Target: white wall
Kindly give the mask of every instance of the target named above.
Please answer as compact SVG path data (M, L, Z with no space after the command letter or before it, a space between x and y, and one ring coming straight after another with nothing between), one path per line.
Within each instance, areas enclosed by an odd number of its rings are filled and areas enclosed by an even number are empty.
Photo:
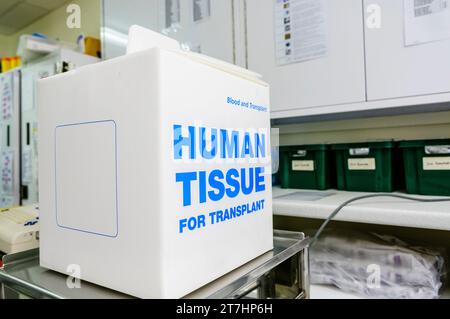
M40 32L52 38L58 39L65 42L75 43L79 34L82 33L87 36L92 36L100 39L101 11L101 0L70 0L64 5L48 14L16 33L10 36L0 36L0 56L11 56L15 55L20 36L23 34L30 34L34 32ZM68 3L78 4L81 9L81 29L69 29L66 25L67 16L66 9Z

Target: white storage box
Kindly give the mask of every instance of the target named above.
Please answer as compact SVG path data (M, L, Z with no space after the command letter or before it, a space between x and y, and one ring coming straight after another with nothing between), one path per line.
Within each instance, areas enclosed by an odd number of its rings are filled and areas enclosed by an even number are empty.
M271 194L269 87L253 74L242 69L198 55L171 48L156 47L38 81L39 130L39 181L41 224L40 262L42 266L138 297L147 298L180 298L272 249L272 205Z

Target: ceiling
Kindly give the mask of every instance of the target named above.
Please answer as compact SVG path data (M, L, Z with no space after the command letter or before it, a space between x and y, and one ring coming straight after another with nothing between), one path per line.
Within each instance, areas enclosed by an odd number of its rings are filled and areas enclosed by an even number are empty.
M63 5L68 0L0 0L0 35L10 35L19 31L45 15L51 11Z

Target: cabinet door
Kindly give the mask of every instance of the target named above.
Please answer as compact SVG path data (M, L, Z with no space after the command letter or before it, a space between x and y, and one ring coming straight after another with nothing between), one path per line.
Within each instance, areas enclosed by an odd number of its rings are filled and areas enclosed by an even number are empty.
M233 0L103 0L103 18L102 39L105 58L110 58L125 54L128 30L131 25L136 24L167 35L179 41L184 47L231 63L235 62L233 25L234 23Z
M159 0L159 31L164 33L176 39L184 46L192 51L197 52L232 63L235 62L234 54L233 33L233 0Z
M271 86L271 105L274 115L281 111L298 110L305 108L334 105L365 101L365 90L363 24L362 0L247 0L248 68L262 74L264 78ZM325 45L325 53L313 52L312 58L308 59L305 53L310 49L306 44L316 41ZM284 53L299 56L287 63L282 57ZM283 14L289 15L289 19L284 20ZM321 32L325 38L324 42L320 38ZM286 35L289 30L293 31L291 35ZM290 22L291 26L287 27L285 22ZM305 23L311 23L311 30ZM285 40L291 38L293 43ZM323 18L323 25L319 20ZM309 6L313 8L308 11Z
M446 13L450 8L436 8L426 9L427 2L416 2L412 0L365 0L364 4L366 12L371 4L379 6L381 22L380 28L366 28L367 91L369 100L377 100L439 93L450 92L450 39L439 39L440 31L445 26L438 20L442 19L441 15L448 15L447 30L450 30L450 12ZM411 20L407 18L408 8L413 8ZM436 5L447 2L443 1L430 1ZM371 13L365 13L368 18ZM418 11L414 11L415 4Z

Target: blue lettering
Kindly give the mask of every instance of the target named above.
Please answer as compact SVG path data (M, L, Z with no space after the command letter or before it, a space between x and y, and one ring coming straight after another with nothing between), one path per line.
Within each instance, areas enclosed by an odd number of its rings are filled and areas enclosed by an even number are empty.
M254 175L253 169L249 169L249 182L247 186L246 183L246 169L244 168L242 169L241 170L241 186L242 192L244 195L248 195L252 193L253 189L254 181L253 173Z
M260 192L265 191L265 178L264 174L265 170L264 167L256 167L255 170L255 192Z
M179 221L179 233L183 233L184 230L187 226L187 219L183 219Z
M232 207L231 209L230 207L230 218L235 218L237 217L236 212L237 207L236 209L236 207Z
M265 134L255 134L256 143L255 141L256 147L256 158L265 158L266 150L266 145Z
M224 180L224 174L219 170L213 170L209 176L209 184L211 188L217 190L217 194L215 191L210 191L208 192L209 198L213 201L219 201L224 197L225 189L224 184L218 180Z
M177 173L176 176L176 182L182 182L183 184L183 206L190 206L191 204L191 182L196 180L198 175L194 172L190 172L188 173Z
M230 136L229 138L228 131L223 129L219 132L221 132L221 157L222 159L231 158L238 158L239 156L238 151L239 153L239 133L236 131L232 131L231 135L231 139Z
M191 217L188 219L183 219L179 221L179 233L183 233L187 227L189 231L191 231L205 227L206 227L206 219L205 215L200 215L195 217Z
M206 173L205 171L201 171L200 173L199 171L199 199L200 203L205 203L207 199L206 198Z
M213 159L216 157L217 151L217 129L211 129L211 140L210 138L211 144L211 150L208 151L206 148L207 148L206 143L207 145L206 132L206 128L200 128L200 148L202 156L205 159Z
M188 147L189 149L189 153L190 159L196 159L195 142L195 127L190 126L188 127L189 135L188 137L182 137L182 125L173 125L174 137L174 159L183 159L183 146Z
M214 225L215 221L214 219L215 213L216 212L213 212L209 213L209 215L211 220L211 224Z
M238 180L236 179L240 176L238 170L234 169L230 169L227 173L226 177L226 181L227 183L230 187L226 189L226 193L229 198L234 198L238 196L240 191L240 185Z
M183 136L183 130L184 126L180 125L173 125L174 151L174 159L178 159L188 158L193 160L199 157L206 159L214 159L220 156L223 159L256 158L261 158L266 157L267 151L266 146L266 134L250 134L249 132L241 133L239 131L213 128L198 127L190 126L186 127L188 133L187 136Z
M193 205L193 202L203 204L209 200L216 202L222 200L225 196L228 198L237 198L240 194L245 195L262 192L266 190L265 167L256 167L254 168L245 168L237 169L233 168L224 172L218 169L210 172L203 171L195 172L183 172L176 173L176 182L181 183L183 199L183 203L184 207ZM194 193L197 198L192 198Z
M250 158L253 158L254 156L250 135L249 133L245 133L243 145L241 153L241 157L244 158L248 156L250 156Z

